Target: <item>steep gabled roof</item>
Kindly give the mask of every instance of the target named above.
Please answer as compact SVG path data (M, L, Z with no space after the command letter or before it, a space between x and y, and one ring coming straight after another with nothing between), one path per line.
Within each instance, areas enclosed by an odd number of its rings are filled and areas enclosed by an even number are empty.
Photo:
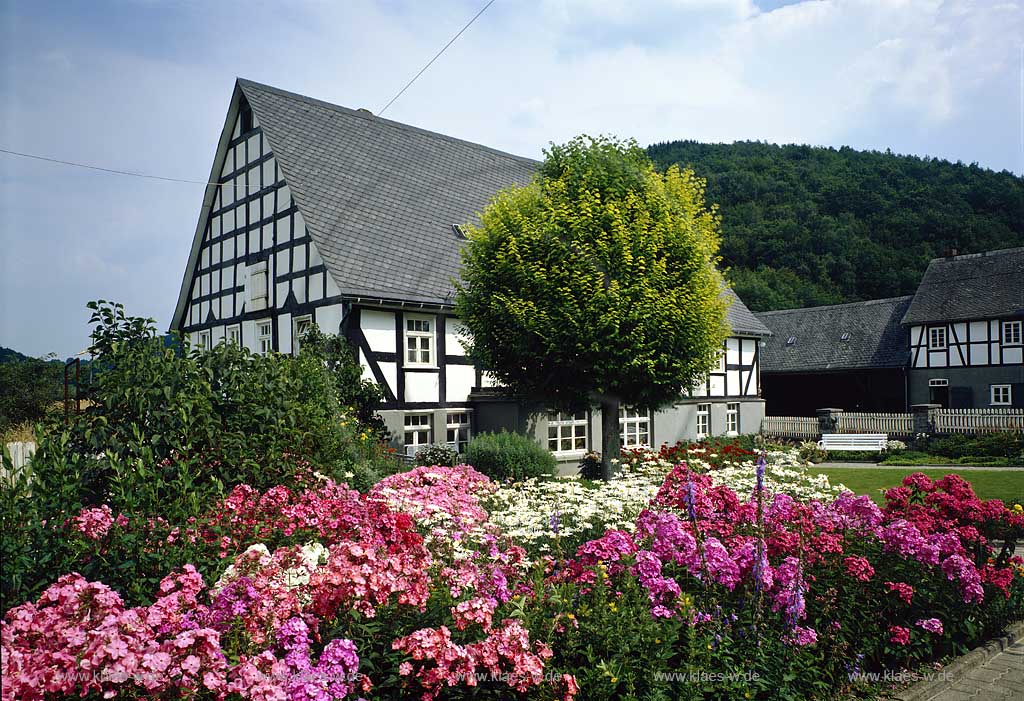
M239 78L211 176L215 180L241 96L249 103L313 240L342 295L445 306L453 302L453 281L459 277L461 238L452 227L473 221L500 189L529 182L540 164L536 161L343 107ZM732 299L728 319L735 333L760 335L769 333L729 289ZM216 187L209 186L189 265L191 271L199 249L199 237ZM187 273L173 324L178 325L191 282Z
M931 260L928 267L902 323L908 325L935 322L1015 316L1024 316L1024 247Z
M459 276L459 239L452 226L470 221L501 188L529 183L537 166L536 161L241 79L237 82L260 124L309 231L342 294L442 304L451 303L452 280Z
M743 335L770 336L773 332L761 322L754 313L750 311L732 289L727 287L725 291L730 304L727 314L727 318L733 333Z
M900 297L845 304L759 313L754 315L771 330L772 336L761 350L762 372L813 372L854 369L897 368L907 365L909 350L907 332L899 325L913 297ZM843 340L844 334L849 334L848 340Z

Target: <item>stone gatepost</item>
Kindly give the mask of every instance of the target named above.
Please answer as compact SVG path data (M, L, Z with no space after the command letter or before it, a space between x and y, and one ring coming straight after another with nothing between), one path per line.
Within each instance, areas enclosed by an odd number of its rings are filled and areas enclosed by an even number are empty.
M941 404L924 403L912 405L911 409L913 416L913 430L916 437L921 434L932 435L935 431L937 414L938 410L942 408Z
M835 433L839 432L841 417L844 410L839 408L821 408L816 411L818 422L819 433L823 434L828 433Z

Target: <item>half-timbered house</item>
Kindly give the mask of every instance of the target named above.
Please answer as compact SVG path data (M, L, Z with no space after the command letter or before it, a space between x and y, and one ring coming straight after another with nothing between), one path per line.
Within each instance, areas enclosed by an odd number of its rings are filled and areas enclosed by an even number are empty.
M967 255L954 255L932 260L913 296L846 304L760 313L756 315L772 332L763 352L762 374L767 410L773 415L813 415L818 408L831 407L863 411L905 411L915 404L937 404L947 408L1024 407L1024 247Z
M422 445L447 442L461 448L475 431L508 428L530 432L566 461L600 444L600 418L590 411L575 415L547 414L542 407L522 407L502 396L466 358L453 308L453 282L459 275L462 224L472 221L499 189L529 181L538 165L536 161L245 80L239 79L232 95L199 218L171 327L201 346L231 341L257 352L296 353L301 336L310 325L351 339L367 377L380 385L387 397L382 412L397 445L411 451ZM624 411L620 422L626 445L651 445L704 435L758 431L763 413L759 375L759 339L769 333L729 290L732 301L728 316L733 335L726 341L718 370L675 407L653 414Z
M931 403L953 408L1024 407L1024 251L1024 247L977 254L953 256L932 260L902 321L909 334L911 356L909 394L911 404Z

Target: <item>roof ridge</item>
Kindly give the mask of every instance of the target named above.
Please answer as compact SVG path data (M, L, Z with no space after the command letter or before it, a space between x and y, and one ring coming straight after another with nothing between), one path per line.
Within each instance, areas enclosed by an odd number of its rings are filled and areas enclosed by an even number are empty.
M343 114L404 131L408 131L456 143L486 150L501 156L524 162L535 166L540 165L541 161L494 148L486 145L378 116L366 109L362 110L347 107L244 78L237 76L236 81L243 89L248 86L267 91L292 99L296 99L307 103L343 113Z
M780 314L817 310L831 309L843 307L862 306L866 306L904 300L912 299L915 295L904 295L900 296L835 304L829 305L821 305L809 307L792 308L781 310L773 310L765 312L754 312L758 316Z
M1020 247L1014 247L1003 249L998 249L976 253L966 254L959 254L954 256L942 257L938 257L931 259L930 263L962 260L1017 253L1024 253L1024 246Z

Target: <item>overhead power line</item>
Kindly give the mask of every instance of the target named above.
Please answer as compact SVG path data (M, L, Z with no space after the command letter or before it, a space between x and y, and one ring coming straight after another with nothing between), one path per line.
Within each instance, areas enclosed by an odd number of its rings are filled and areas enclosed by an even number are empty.
M381 116L418 78L451 46L495 1L496 0L489 0L484 6L442 49L380 110L376 115Z
M229 185L229 183L218 183L220 182L177 178L127 171L71 161L0 148L0 153L47 162L126 176L171 182L221 186ZM235 189L257 187L234 183Z
M119 175L160 181L190 184L213 185L221 187L229 184L209 181L179 178L134 172L100 166L0 148L0 153L25 158ZM455 42L496 0L489 0L449 41L395 96L391 98L377 114L381 115L411 87L416 81L446 50L452 46ZM236 183L231 183L236 189L254 187Z

